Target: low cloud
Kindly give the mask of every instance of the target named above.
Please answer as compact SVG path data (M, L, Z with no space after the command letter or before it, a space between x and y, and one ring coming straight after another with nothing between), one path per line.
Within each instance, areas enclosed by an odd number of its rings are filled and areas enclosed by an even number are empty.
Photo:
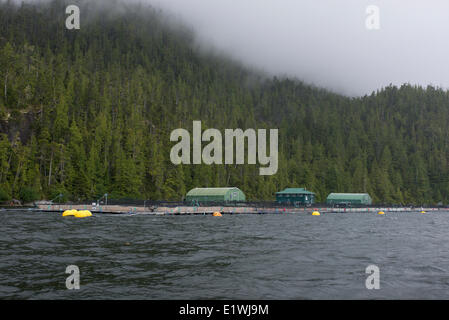
M144 2L163 9L168 14L180 20L196 32L198 43L204 48L214 48L225 53L249 66L258 68L273 75L286 75L348 95L365 95L390 84L399 85L406 83L449 88L449 1L445 0L244 0L121 0L125 2ZM368 30L365 25L367 17L366 8L373 5L380 9L380 30ZM117 7L117 1L104 1L107 5Z
M203 46L212 46L251 66L255 66L274 75L287 75L349 95L363 95L392 84L400 85L405 83L440 86L449 89L449 2L445 0L381 0L246 0L146 0L150 3L165 9L192 26ZM376 5L380 10L380 30L368 30L365 25L367 16L366 7Z

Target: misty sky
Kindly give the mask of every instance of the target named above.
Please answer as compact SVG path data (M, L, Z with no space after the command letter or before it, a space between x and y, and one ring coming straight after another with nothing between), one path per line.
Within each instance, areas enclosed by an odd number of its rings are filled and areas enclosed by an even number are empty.
M234 58L271 74L292 76L313 84L349 95L363 95L392 84L399 85L406 83L438 86L449 90L449 0L121 0L127 2L146 2L161 8L195 30L200 44L206 48L212 47L229 54ZM366 10L371 4L380 8L380 30L368 30L365 25L368 16Z
M172 13L194 28L201 43L211 45L248 64L274 74L294 76L305 81L343 93L353 95L369 94L373 91L391 83L398 85L405 83L440 86L449 89L449 0L262 0L145 0ZM368 30L364 24L367 17L366 8L370 5L377 5L380 10L380 30Z

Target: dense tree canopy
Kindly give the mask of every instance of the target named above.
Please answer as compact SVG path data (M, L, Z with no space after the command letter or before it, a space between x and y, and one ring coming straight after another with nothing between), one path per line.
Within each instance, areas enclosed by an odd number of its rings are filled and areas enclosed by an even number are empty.
M449 92L433 87L391 86L365 97L350 98L308 85L294 79L271 78L214 53L202 53L193 47L194 35L187 29L167 22L163 14L152 8L133 5L117 10L101 11L101 7L81 2L82 24L81 30L66 30L65 25L65 3L57 0L49 3L15 5L9 1L0 3L0 201L11 198L52 198L62 192L67 199L94 199L107 192L114 198L181 199L191 187L236 186L243 190L249 199L273 199L275 192L286 187L305 187L317 193L317 201L324 201L329 192L369 192L376 203L449 203ZM259 176L258 165L173 165L170 160L170 132L177 128L191 129L193 120L201 120L204 128L279 128L279 170L275 176Z

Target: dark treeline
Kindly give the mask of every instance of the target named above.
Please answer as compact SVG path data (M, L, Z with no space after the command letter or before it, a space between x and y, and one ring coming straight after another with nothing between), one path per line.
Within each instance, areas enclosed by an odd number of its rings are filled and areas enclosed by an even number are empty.
M192 47L194 36L190 31L166 22L166 18L158 10L137 5L116 5L105 10L86 2L81 3L81 30L66 30L65 25L65 4L61 0L38 5L28 4L16 5L8 1L0 3L0 201L17 198L27 201L42 198L51 199L62 192L66 199L94 199L107 192L114 198L181 200L189 189L198 186L237 186L245 192L248 199L273 200L275 192L286 187L305 187L317 193L318 201L323 201L329 192L369 192L376 202L414 204L449 202L449 92L431 87L391 86L363 98L349 98L290 79L269 78L218 55L202 53ZM170 160L170 132L177 128L191 129L193 120L201 120L204 128L279 128L279 170L275 176L259 176L258 165L208 165L174 166Z

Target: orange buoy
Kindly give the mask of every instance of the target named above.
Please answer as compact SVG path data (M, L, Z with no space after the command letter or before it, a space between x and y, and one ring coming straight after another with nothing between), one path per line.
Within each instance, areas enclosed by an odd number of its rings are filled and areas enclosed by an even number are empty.
M214 212L213 215L215 217L220 217L223 215L219 212Z

